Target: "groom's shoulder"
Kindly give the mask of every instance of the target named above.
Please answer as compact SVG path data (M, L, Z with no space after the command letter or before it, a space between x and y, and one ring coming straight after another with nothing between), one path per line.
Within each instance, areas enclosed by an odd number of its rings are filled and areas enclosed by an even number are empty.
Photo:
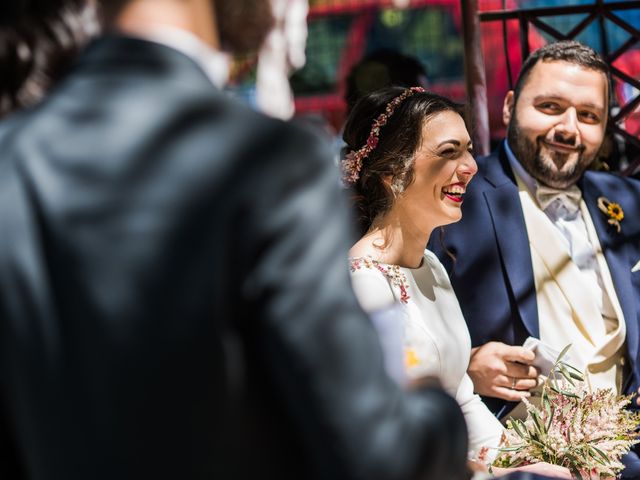
M640 180L634 178L621 175L622 174L603 171L590 171L585 172L583 182L597 186L599 190L618 192L623 195L626 194L630 194L636 196L640 195Z
M486 155L480 155L476 157L476 162L478 166L478 175L486 175L493 171L495 166L501 162L504 154L502 145L500 145Z

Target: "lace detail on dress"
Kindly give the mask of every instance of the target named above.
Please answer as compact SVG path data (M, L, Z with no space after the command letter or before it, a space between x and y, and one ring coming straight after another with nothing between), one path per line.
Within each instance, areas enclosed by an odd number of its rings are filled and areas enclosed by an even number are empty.
M401 271L399 266L383 264L373 259L369 256L350 259L350 268L352 272L359 270L363 267L380 271L389 281L391 285L397 287L400 291L400 301L407 304L410 297L407 292L409 287L407 279L404 273Z

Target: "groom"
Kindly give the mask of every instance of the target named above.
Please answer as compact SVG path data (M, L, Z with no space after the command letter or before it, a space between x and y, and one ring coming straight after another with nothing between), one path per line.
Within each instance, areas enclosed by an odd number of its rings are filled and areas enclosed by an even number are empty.
M443 244L434 238L430 244L446 265L469 327L474 347L469 368L476 389L499 417L508 413L514 402L526 396L536 383L537 371L532 367L534 354L520 346L531 335L557 351L571 343L571 363L587 371L592 386L610 388L621 393L635 393L640 383L639 346L640 294L640 273L633 268L640 258L640 182L615 175L588 170L596 163L604 140L608 118L610 82L606 63L592 49L571 40L545 46L532 54L524 63L516 87L505 97L503 115L509 136L492 155L478 159L479 171L465 195L462 221L445 228ZM635 478L639 471L637 464L626 469L624 478Z

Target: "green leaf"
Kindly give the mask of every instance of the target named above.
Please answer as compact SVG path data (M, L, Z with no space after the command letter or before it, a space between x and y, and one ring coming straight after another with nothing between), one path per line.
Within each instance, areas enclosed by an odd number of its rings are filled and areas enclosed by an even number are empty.
M560 361L565 355L571 347L572 345L573 344L570 344L566 345L558 356L556 362L560 362Z
M525 447L523 446L514 446L510 447L500 447L498 450L501 452L514 452L522 450Z
M551 407L550 408L550 409L548 417L548 423L546 427L546 431L549 432L549 431L551 428L551 427L555 413L555 408Z
M584 373L572 365L571 364L565 363L563 361L563 363L568 369L572 370L572 371L583 379L584 379Z
M526 436L525 432L527 431L525 426L523 422L519 420L513 420L511 423L514 430L520 437L524 439Z
M569 371L564 364L561 363L559 366L560 370L560 372L567 382L569 382L572 386L576 387L572 379Z
M532 443L543 449L547 448L546 447L546 445L538 440L532 437L533 438L530 438L531 443Z
M524 461L524 459L519 459L515 461L511 463L509 468L514 468L520 466Z
M577 395L571 392L564 390L562 391L559 392L559 393L565 396L572 398L580 399L581 398Z
M606 454L603 451L598 448L594 446L590 447L597 452L604 461L608 464L608 463L610 460Z
M581 382L584 382L584 376L581 374L573 372L569 372L569 375L574 379Z
M540 417L537 411L532 411L530 414L536 427L537 431L541 434L542 434L546 433L546 429L544 429L544 425L543 425Z

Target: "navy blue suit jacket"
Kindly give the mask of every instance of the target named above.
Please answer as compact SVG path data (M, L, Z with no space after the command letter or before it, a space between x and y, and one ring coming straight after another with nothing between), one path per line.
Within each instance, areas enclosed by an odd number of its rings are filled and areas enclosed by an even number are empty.
M428 247L437 254L447 269L470 331L473 347L492 341L498 341L513 345L521 345L528 336L539 337L539 325L532 264L526 226L518 194L518 188L504 151L501 147L488 156L477 159L479 171L469 185L462 209L464 218L459 222L445 227L442 240L435 234ZM640 259L640 182L608 173L588 171L578 183L598 234L624 316L627 330L626 353L630 367L624 383L625 393L635 392L639 385L640 371L638 355L640 308L640 272L631 273L631 269ZM620 233L607 224L607 217L597 208L597 199L601 196L621 205L624 213ZM511 409L505 402L494 398L484 398L485 402L498 415ZM454 256L455 261L447 254L447 250Z

